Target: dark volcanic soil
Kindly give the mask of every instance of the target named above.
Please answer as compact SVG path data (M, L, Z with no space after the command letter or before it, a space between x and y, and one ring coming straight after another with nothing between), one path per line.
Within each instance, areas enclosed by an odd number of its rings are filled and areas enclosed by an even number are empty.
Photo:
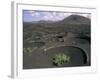
M67 64L65 64L61 67L67 67L82 66L89 66L89 64L87 64L87 55L86 54L82 49L75 47L70 46L68 47L64 46L66 47L60 47L51 49L47 51L46 52L42 51L39 52L39 51L31 53L31 55L29 55L26 53L24 53L24 66L23 64L24 67L22 68L26 69L41 68L51 68L56 67L56 66L52 64L52 59L54 56L56 54L60 52L63 53L61 52L68 54L71 58L70 62Z
M23 22L23 69L27 69L42 68L57 68L57 66L53 65L53 63L52 58L53 58L55 54L62 53L68 54L70 57L70 61L67 65L66 63L60 67L67 67L84 66L90 66L91 62L91 20L87 18L80 16L76 15L72 15L67 18L61 21L49 23L44 21L42 22L32 23L34 22Z

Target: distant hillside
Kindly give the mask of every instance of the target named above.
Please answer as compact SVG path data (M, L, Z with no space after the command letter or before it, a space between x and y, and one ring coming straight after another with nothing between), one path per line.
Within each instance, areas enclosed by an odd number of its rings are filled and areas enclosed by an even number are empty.
M79 15L70 15L70 16L66 18L61 21L52 21L48 20L48 21L43 20L30 22L29 23L33 24L38 24L42 25L45 24L43 25L47 24L51 25L49 24L53 25L52 24L54 25L55 23L55 25L66 24L75 24L73 25L77 24L82 25L80 24L90 25L90 19L87 18ZM29 22L23 22L25 23L29 24L27 23ZM53 26L52 25L52 27L53 27Z
M85 24L89 25L90 23L90 19L87 18L79 15L72 15L68 17L61 21L61 23L72 24Z
M46 31L44 30L50 31L50 30L54 32L56 31L60 32L58 31L63 32L61 31L66 32L70 32L68 31L72 32L85 33L89 33L90 35L91 26L90 28L91 24L90 21L91 23L90 19L87 18L79 15L72 15L66 18L61 21L56 22L52 21L46 21L42 20L44 21L33 22L27 23L29 22L24 22L23 25L25 27L27 27L23 30L30 30L28 31L35 30L39 30L39 31L41 30Z

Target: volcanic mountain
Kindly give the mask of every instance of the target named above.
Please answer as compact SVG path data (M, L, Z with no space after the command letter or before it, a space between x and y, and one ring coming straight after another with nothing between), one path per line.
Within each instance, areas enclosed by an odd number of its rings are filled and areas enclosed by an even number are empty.
M64 23L69 24L85 24L89 25L90 23L90 19L79 15L70 15L70 16L61 21L61 23L63 23L66 24Z

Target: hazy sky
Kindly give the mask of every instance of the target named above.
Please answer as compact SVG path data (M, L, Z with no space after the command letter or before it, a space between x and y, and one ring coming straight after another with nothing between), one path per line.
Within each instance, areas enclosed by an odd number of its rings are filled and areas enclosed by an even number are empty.
M49 12L43 11L34 11L28 10L24 10L23 13L23 21L26 22L38 21L43 20L48 20L55 21L62 20L67 17L73 14L75 15L79 15L90 18L90 14L86 14L74 13L69 13L65 12L67 13L63 12L53 12L47 11Z

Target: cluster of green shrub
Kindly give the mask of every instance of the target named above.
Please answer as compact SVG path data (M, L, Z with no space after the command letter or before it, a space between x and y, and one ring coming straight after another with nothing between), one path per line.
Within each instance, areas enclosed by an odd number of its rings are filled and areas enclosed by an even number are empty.
M70 56L64 53L60 53L56 54L53 58L53 64L57 66L61 66L65 63L69 63L70 61Z
M36 49L38 48L36 47L25 47L27 48L23 48L23 51L26 53L31 53Z

